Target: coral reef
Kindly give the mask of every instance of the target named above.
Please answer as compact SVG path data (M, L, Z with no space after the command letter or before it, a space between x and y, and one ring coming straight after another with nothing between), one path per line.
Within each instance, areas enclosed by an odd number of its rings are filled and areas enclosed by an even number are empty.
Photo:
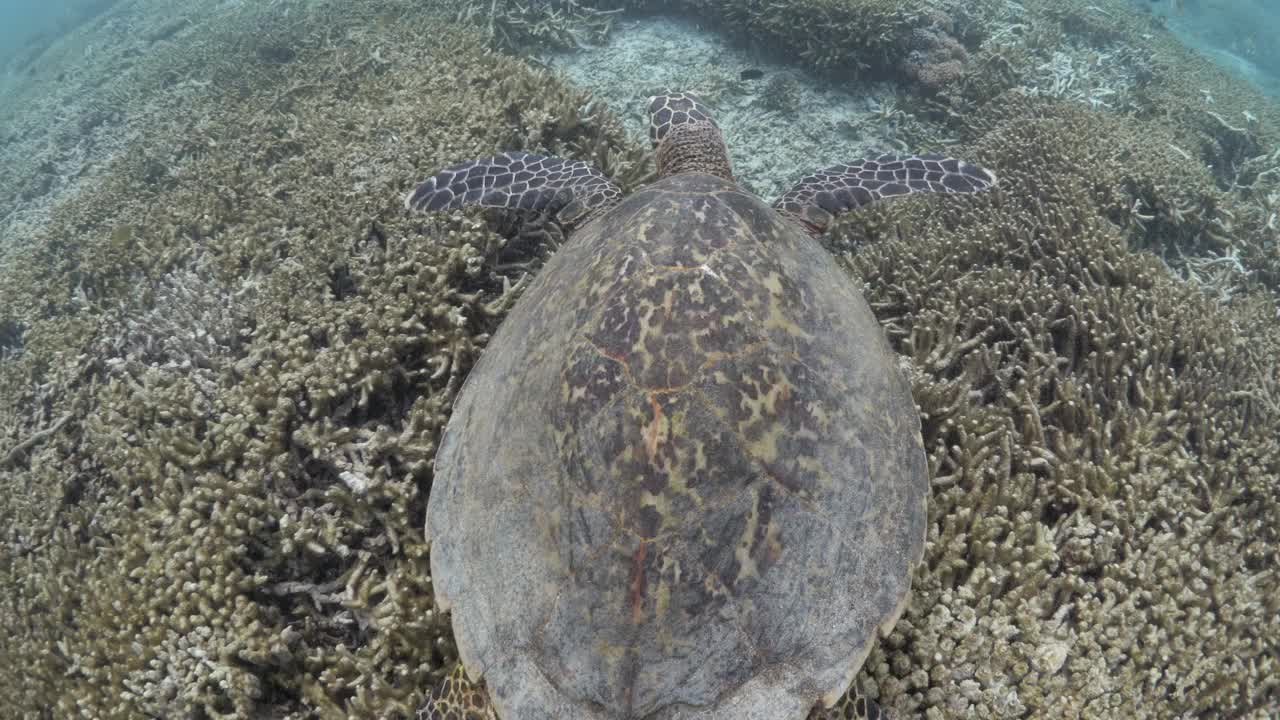
M272 33L249 33L288 8L245 7L183 52L236 58L202 102L190 104L112 162L93 192L65 193L35 236L7 245L0 280L4 327L22 328L23 352L0 359L0 526L4 526L0 612L9 631L0 642L0 700L16 717L227 717L402 716L415 706L451 653L446 626L434 613L420 524L435 440L461 378L536 261L536 252L513 246L476 219L425 222L406 217L398 198L428 168L505 146L587 158L625 180L643 155L607 115L587 111L591 99L518 62L487 54L482 40L406 3L308 4L301 21Z
M845 255L899 351L910 360L934 484L931 537L914 602L885 646L872 655L870 674L889 705L906 716L955 717L981 715L1173 717L1200 713L1228 717L1267 717L1280 706L1275 660L1278 504L1272 500L1280 470L1277 356L1280 340L1275 303L1257 292L1225 309L1170 276L1154 256L1130 251L1123 231L1108 219L1094 188L1106 160L1087 143L1063 144L1068 129L1106 144L1125 140L1125 124L1073 104L1013 96L984 107L985 124L969 151L1001 171L1002 193L975 203L903 203L878 207L853 219L830 243Z
M1129 188L1126 223L1134 246L1155 249L1180 277L1207 279L1204 290L1213 297L1230 298L1244 285L1259 284L1280 293L1280 253L1276 240L1280 221L1274 220L1280 170L1275 154L1280 145L1280 116L1273 101L1179 43L1156 18L1123 0L1083 1L1029 0L1021 2L938 0L802 0L786 4L731 0L670 0L668 6L798 60L809 68L845 82L852 78L911 81L918 95L894 105L905 117L926 115L957 130L978 115L984 104L1010 91L1073 100L1102 111L1128 115L1165 141L1150 151L1175 154L1190 171L1208 170L1214 182L1170 185L1154 174L1153 182ZM1226 256L1239 258L1242 272L1227 275L1197 271L1197 263ZM937 150L942 139L925 132L909 150ZM645 8L642 0L618 0L601 5Z
M963 77L968 54L963 45L941 27L924 27L913 30L911 49L903 64L903 72L927 90L935 92Z
M8 135L0 151L0 498L0 703L12 717L406 717L455 658L446 620L433 607L422 521L437 436L460 382L547 249L521 236L507 240L474 214L407 218L398 199L426 170L505 147L586 158L631 186L647 172L643 151L591 97L486 46L502 39L456 25L460 5L388 0L220 4L215 13L153 0L122 5L40 55L39 74L68 73L64 88L1 109ZM672 0L736 33L757 33L812 67L893 77L941 8L969 61L928 98L903 94L883 107L887 121L904 105L944 121L961 153L998 170L1003 189L976 199L912 198L854 213L827 241L865 291L912 375L933 477L929 544L910 608L858 677L863 689L901 717L1273 717L1280 709L1280 498L1280 333L1274 294L1280 290L1280 117L1274 105L1181 49L1123 2L1026 2L1016 23L999 2ZM1092 52L1114 66L1115 94L1072 80Z

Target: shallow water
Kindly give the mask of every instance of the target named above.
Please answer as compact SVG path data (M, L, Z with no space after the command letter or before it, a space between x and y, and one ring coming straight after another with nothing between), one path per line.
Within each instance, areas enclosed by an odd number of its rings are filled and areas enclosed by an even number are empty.
M1149 4L1153 12L1166 19L1168 25L1184 43L1273 96L1280 96L1280 42L1280 5L1266 0L1161 0Z
M456 655L432 592L423 522L442 425L472 364L496 348L495 332L542 258L472 213L408 214L404 192L444 165L516 147L630 160L646 157L646 96L691 89L713 105L741 184L770 200L810 169L885 151L946 151L993 167L1003 183L993 194L886 201L840 229L839 266L866 294L912 382L931 476L929 549L904 620L860 675L908 717L1160 717L1161 703L1178 703L1177 716L1256 717L1278 714L1275 523L1280 472L1275 298L1280 297L1280 157L1275 106L1186 53L1149 14L1217 64L1274 93L1276 8L1260 2L1081 0L1062 14L1099 32L1034 32L1018 0L910 0L951 11L867 74L814 65L698 20L671 14L618 14L611 32L572 51L522 46L515 62L481 39L484 13L504 2L554 7L570 0L446 0L480 13L465 48L443 41L421 0L119 0L0 6L0 290L0 354L0 588L0 701L16 696L17 716L228 717L260 717L396 717ZM564 118L566 90L524 62L553 69L619 117L624 128ZM965 63L964 88L919 82L917 54L941 50L930 72ZM1165 68L1189 68L1216 86L1192 87L1146 67L1157 52ZM762 415L803 395L744 391ZM710 263L662 270L700 278L726 282ZM662 425L658 403L644 437L653 463ZM983 90L1004 64L1018 63L1015 78ZM721 0L675 0L674 5L724 8ZM964 27L982 4L991 26ZM805 0L828 10L844 0Z

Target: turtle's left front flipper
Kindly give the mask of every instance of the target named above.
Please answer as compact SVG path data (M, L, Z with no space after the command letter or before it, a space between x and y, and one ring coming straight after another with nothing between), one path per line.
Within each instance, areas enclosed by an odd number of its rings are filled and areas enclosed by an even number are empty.
M865 158L821 169L803 178L772 205L776 210L799 224L806 232L816 237L824 233L838 216L866 204L890 197L919 193L970 193L986 190L996 185L997 179L994 173L965 161L933 154L919 155L886 154L873 158Z
M583 162L513 151L450 166L424 181L405 197L406 209L422 212L476 206L540 213L552 216L564 227L576 225L615 204L621 197L621 189L599 170Z
M415 714L415 720L497 720L483 682L470 680L460 662L453 670L434 687L428 696L424 705L418 708Z

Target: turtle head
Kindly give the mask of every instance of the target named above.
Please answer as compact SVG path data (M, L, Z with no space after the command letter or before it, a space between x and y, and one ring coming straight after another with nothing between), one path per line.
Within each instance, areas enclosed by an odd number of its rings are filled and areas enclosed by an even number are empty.
M652 97L648 107L650 139L656 150L659 176L666 177L681 173L705 173L733 181L732 168L722 134L712 115L710 108L693 93L677 92Z

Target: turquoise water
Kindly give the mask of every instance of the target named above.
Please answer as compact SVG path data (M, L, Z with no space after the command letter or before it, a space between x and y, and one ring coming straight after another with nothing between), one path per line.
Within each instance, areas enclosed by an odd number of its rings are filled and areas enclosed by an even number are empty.
M6 0L0 3L0 56L7 66L17 56L25 54L34 55L60 35L95 17L116 4L119 0L62 0L58 2L39 3L28 0Z
M1280 4L1272 0L1159 0L1150 4L1152 12L1166 19L1169 28L1185 43L1273 96L1280 95Z

